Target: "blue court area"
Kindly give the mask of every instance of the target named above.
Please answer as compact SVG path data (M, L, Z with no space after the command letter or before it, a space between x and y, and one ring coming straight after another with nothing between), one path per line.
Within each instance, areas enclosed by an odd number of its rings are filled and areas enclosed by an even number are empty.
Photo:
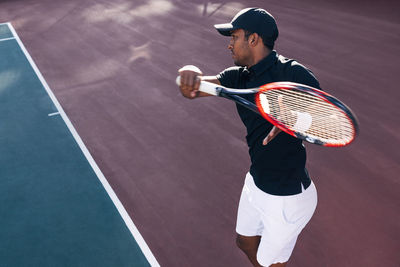
M95 163L61 107L46 83L10 24L0 24L0 266L158 266L157 262L124 209Z

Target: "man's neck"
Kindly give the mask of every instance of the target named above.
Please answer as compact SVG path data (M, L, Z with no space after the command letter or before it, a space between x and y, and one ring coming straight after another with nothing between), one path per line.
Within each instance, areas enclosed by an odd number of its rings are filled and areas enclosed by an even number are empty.
M271 53L271 50L264 46L264 47L260 49L256 49L254 50L252 63L247 66L249 68L255 65L266 57Z

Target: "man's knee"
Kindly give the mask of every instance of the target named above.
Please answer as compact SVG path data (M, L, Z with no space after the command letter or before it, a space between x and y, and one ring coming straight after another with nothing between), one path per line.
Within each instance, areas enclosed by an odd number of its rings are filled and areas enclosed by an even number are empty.
M239 235L236 237L236 246L242 250L245 248L246 244L246 242L245 242L241 239Z
M242 236L238 234L236 238L236 243L237 247L244 251L257 251L260 241L261 236L256 236L250 237Z

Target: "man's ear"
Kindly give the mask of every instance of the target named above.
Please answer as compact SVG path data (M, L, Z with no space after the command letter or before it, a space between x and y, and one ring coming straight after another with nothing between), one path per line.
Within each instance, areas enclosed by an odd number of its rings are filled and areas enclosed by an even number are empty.
M259 35L256 33L254 33L250 35L249 38L250 45L255 46L256 46L260 39Z

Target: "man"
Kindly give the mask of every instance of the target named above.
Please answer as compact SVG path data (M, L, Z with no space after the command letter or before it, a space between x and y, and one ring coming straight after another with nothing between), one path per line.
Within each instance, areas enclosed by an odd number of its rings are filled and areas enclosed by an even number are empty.
M302 141L282 132L259 115L237 104L237 110L247 130L247 140L251 162L250 170L246 177L239 204L236 229L237 233L237 245L247 256L254 266L285 266L294 248L298 235L312 217L317 204L317 193L305 167L306 159L306 153ZM214 76L203 76L201 70L191 65L185 66L178 71L181 77L180 89L183 96L192 99L203 96L208 94L198 91L200 80L204 80L232 88L251 88L260 86L267 83L281 81L290 81L300 83L319 88L319 83L310 71L295 61L278 55L273 49L278 35L278 29L274 18L265 10L258 8L248 8L242 10L232 19L231 23L214 25L220 34L231 37L228 48L231 52L236 67L231 67ZM254 94L247 99L254 102Z

